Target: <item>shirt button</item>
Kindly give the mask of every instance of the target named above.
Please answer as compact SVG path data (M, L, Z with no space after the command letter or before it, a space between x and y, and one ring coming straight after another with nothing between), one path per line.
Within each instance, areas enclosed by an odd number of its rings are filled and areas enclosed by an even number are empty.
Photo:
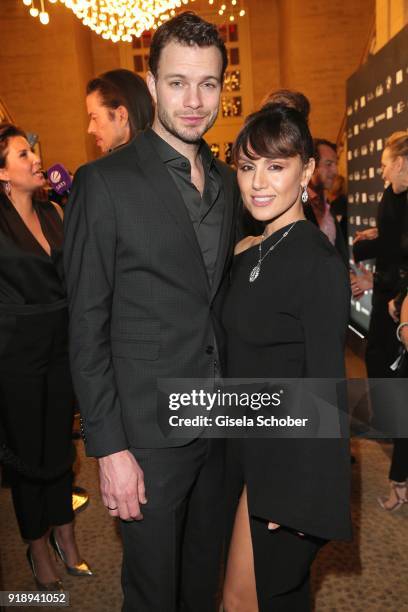
M210 345L209 344L206 348L206 353L210 355L213 354L214 350L214 346Z
M186 168L188 167L188 163L186 162L182 162L181 165L181 167Z

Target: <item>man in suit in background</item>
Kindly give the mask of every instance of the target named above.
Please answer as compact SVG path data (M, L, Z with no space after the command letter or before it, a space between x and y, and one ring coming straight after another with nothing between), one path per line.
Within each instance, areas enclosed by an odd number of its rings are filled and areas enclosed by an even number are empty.
M220 374L217 340L217 300L232 257L236 205L239 198L233 171L213 158L202 137L216 120L227 59L225 47L215 27L188 11L163 24L155 33L150 50L150 70L147 81L156 106L153 126L117 151L81 168L76 175L66 218L65 260L71 319L71 361L74 382L80 406L87 454L98 458L102 498L111 516L120 517L124 548L122 583L125 598L123 610L138 612L215 611L222 550L224 445L222 440L190 439L168 439L162 434L157 421L157 378L193 378L214 379Z
M308 187L309 200L304 207L305 216L316 225L320 228L337 250L348 269L348 251L344 236L327 199L327 192L332 189L334 181L338 174L338 166L337 149L336 144L324 139L314 139L315 158L316 164L314 173Z
M154 113L153 102L145 82L140 76L129 70L123 69L115 69L99 75L88 82L86 89L86 104L89 120L88 133L94 136L96 145L105 154L127 143L140 131L151 125Z

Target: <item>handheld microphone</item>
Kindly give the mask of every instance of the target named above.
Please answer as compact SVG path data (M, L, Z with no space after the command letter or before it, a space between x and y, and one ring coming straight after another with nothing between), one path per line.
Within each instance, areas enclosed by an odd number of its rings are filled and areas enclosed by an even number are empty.
M72 180L69 173L66 169L62 164L56 163L47 170L47 176L50 184L53 189L57 194L61 195L68 194L71 188L72 184Z

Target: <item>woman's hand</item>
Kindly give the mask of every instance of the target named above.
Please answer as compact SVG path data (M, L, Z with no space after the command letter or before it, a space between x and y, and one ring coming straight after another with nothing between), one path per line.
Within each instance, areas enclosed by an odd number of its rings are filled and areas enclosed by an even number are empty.
M372 240L377 238L378 236L378 229L376 228L370 228L365 230L359 231L357 231L353 240L353 244L354 244L361 240Z
M352 294L355 299L360 299L364 295L365 291L373 288L373 273L367 270L360 263L357 267L361 273L357 274L353 272L350 273L350 278Z
M400 329L400 335L401 341L407 351L408 351L408 325L405 326Z
M276 530L280 528L282 526L278 524L273 522L268 522L268 530ZM301 532L297 532L298 535L302 537L304 537L304 533Z

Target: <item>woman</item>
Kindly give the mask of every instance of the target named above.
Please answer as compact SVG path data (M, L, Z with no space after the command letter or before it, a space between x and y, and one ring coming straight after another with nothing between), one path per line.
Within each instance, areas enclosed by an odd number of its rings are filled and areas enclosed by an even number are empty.
M397 335L400 306L405 295L408 277L408 131L394 132L387 140L381 159L382 177L389 185L385 190L378 212L377 227L357 234L354 243L354 257L356 261L372 258L376 258L376 271L374 277L369 271L355 277L352 283L353 294L357 299L368 289L373 288L372 310L367 340L366 360L368 376L372 378L391 378L397 375L390 367L397 357L400 346ZM389 511L398 510L407 499L406 479L407 475L408 447L406 438L395 438L390 471L390 492L388 497L379 497L378 502L383 509ZM371 397L375 422L381 423L381 418L390 408L383 403L382 394L377 397L374 390Z
M385 180L390 181L393 194L400 198L402 213L401 235L399 243L400 249L400 263L398 269L398 280L396 288L400 288L399 295L388 303L388 311L395 325L398 325L395 336L402 344L407 352L408 348L408 300L407 296L408 284L408 131L394 133L387 141L383 157L383 173ZM408 476L408 439L404 437L394 438L394 445L389 475L390 483L390 492L387 498L381 497L377 499L384 510L391 511L397 510L408 502L407 480ZM397 373L399 376L408 377L408 360L405 355L401 368Z
M68 318L62 267L62 212L56 204L36 201L32 196L45 182L39 158L31 149L24 132L12 124L2 123L0 130L0 414L11 450L34 472L54 475L49 480L26 477L15 471L11 474L11 490L17 519L22 537L28 541L27 557L38 588L45 590L62 590L62 585L50 555L48 537L71 575L92 576L90 568L80 557L75 540L71 499L73 394L70 377L67 344Z
M307 198L307 185L314 170L313 143L305 118L296 110L280 105L271 105L249 117L234 146L234 157L238 171L238 180L245 207L255 219L266 224L263 236L245 238L236 247L231 283L224 310L223 319L227 334L227 373L228 377L257 378L342 378L344 374L344 342L349 310L349 286L346 268L324 234L304 218L302 203ZM242 487L232 535L227 566L224 594L225 611L309 610L309 569L315 555L325 540L350 538L349 497L349 473L350 461L347 441L342 439L262 439L230 440L229 452L234 462L230 477L234 494Z

